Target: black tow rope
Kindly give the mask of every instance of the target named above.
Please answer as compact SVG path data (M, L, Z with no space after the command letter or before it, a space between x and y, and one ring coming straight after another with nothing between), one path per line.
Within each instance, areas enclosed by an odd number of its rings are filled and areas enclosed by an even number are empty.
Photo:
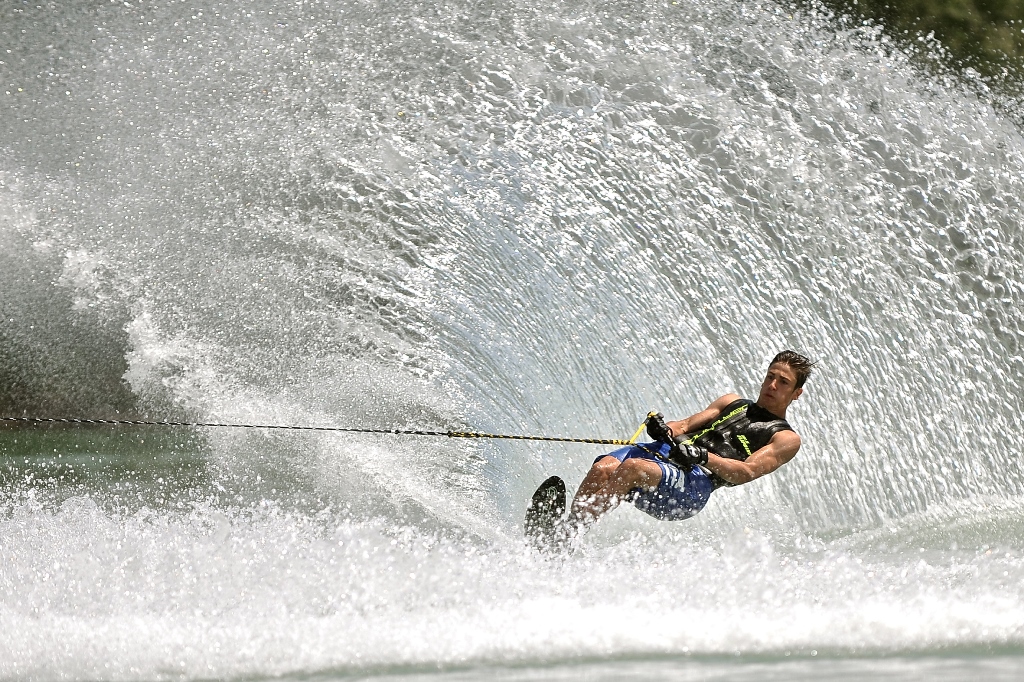
M425 436L441 436L451 438L478 438L599 444L612 445L633 445L646 425L646 419L630 441L615 439L580 438L495 434L474 432L355 428L320 426L244 424L201 422L154 421L132 420L63 418L11 417L0 417L0 422L10 422L36 424L113 425L142 426L241 428L254 429L270 429L304 431L339 432Z

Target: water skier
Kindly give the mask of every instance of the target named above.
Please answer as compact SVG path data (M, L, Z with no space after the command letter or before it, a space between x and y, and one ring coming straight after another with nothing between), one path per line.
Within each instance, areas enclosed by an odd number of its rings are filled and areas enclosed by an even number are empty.
M528 515L527 530L543 544L560 544L584 531L623 501L628 501L647 514L663 520L681 520L697 514L705 506L712 492L719 487L745 484L774 471L795 457L802 441L786 420L787 407L799 398L815 364L794 351L782 351L770 362L756 402L731 393L714 400L707 408L685 419L666 422L660 413L647 418L647 430L654 442L628 446L597 458L581 484L565 521L547 524ZM544 484L557 481L559 493L551 486L539 489L530 507L537 515L564 505L564 484L554 476Z

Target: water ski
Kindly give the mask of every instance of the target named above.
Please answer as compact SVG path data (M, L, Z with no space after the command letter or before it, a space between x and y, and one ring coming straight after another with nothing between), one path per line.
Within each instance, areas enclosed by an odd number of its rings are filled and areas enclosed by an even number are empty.
M566 487L562 479L557 476L551 476L542 483L533 495L526 512L524 527L525 536L529 542L539 549L546 550L556 549L558 542L557 533L566 509L566 500L567 496Z

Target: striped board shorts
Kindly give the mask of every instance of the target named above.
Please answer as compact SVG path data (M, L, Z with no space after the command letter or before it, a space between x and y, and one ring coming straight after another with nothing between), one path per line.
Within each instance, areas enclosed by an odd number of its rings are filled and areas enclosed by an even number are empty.
M657 487L652 489L634 488L626 499L646 514L662 520L679 520L691 517L703 509L715 487L713 482L705 470L695 464L687 472L666 458L671 446L665 442L639 444L622 448L597 458L595 462L607 456L615 457L619 462L636 458L649 460L658 464L661 469L662 475Z

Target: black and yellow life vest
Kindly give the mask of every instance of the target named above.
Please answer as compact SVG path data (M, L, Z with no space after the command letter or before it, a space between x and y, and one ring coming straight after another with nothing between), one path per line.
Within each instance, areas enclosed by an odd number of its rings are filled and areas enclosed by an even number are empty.
M704 447L710 452L729 459L744 461L752 454L766 445L777 432L793 430L788 422L747 399L739 399L729 404L714 421L705 427L685 435L685 442ZM732 485L716 475L712 474L716 487Z

